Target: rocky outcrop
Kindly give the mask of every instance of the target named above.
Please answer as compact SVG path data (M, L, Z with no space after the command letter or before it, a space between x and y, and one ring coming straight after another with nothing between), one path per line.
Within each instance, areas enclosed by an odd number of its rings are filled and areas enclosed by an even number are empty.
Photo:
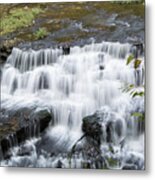
M34 110L31 110L27 108L19 109L19 110L15 112L6 112L9 114L9 118L8 116L5 116L5 111L1 112L2 117L1 121L0 134L0 145L1 153L3 154L3 158L7 158L7 153L10 148L16 145L18 145L25 141L26 140L32 137L37 136L41 133L48 127L49 123L53 120L53 116L52 113L47 110L48 109L38 111L33 109ZM2 159L2 154L1 157Z
M83 119L82 129L86 136L87 137L92 138L94 142L96 142L97 145L100 145L101 142L102 132L103 134L102 129L102 121L95 113L94 115L88 116Z
M15 38L11 39L5 40L2 41L1 39L0 50L0 64L1 64L5 63L9 55L11 54L13 47L17 46L21 41L22 43L22 40L20 39Z
M98 111L94 114L90 116L85 117L83 120L83 122L82 129L85 134L93 139L100 145L101 141L106 141L107 143L111 143L111 142L115 143L115 141L123 136L123 128L125 128L123 123L123 119L120 117L118 117L116 113L111 111L107 108L103 109L105 110Z
M7 58L9 55L9 53L10 55L13 48L12 46L7 46L9 47L3 46L1 46L0 49L0 64L4 63L7 59Z
M118 139L118 143L121 142L120 147L123 146L124 141L121 141L122 140L123 132L123 127L122 120L116 116L116 114L108 109L109 108L105 108L104 110L98 111L92 115L88 116L84 118L83 119L82 127L83 135L74 145L71 150L70 155L71 159L77 154L82 154L83 159L82 164L83 168L94 168L92 167L103 169L109 168L109 166L117 164L118 160L112 159L109 160L109 157L104 156L101 149L101 143L104 141L109 144L109 153L114 153L114 152L112 144L116 142Z

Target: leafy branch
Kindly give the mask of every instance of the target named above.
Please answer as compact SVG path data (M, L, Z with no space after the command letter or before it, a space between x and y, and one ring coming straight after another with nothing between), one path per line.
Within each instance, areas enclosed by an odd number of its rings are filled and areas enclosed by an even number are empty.
M142 61L143 60L135 59L132 53L127 59L126 65L129 65L132 61L134 64L134 68L137 69L140 65Z

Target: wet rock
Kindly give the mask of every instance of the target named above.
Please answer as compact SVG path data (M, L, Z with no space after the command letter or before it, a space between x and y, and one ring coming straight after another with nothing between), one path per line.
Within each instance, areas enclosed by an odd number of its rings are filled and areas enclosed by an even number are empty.
M6 138L2 139L1 142L2 156L5 157L6 155L6 153L10 147L10 144L8 139Z
M1 41L0 48L0 65L1 63L5 63L5 62L10 54L11 54L13 47L15 47L20 41L21 43L21 40L16 38L12 39L10 39L3 41Z
M117 141L118 145L120 141L120 148L123 147L124 141L124 139L122 139L123 133L123 128L122 119L119 117L117 117L116 113L112 111L108 108L105 108L99 111L98 111L92 115L88 116L84 118L83 119L82 129L84 134L83 135L74 145L72 148L71 153L70 152L71 157L75 154L82 154L82 159L83 159L82 163L82 167L85 168L91 168L106 169L110 167L114 167L118 165L119 161L119 160L114 158L104 157L104 154L102 153L101 146L101 142L104 141L109 144L109 153L114 154L115 154L115 152L113 148L113 145L117 139L118 143Z
M116 113L111 111L110 110L105 108L105 109L98 111L94 114L90 116L88 116L83 119L82 129L86 136L90 137L100 144L101 142L101 140L103 140L109 143L113 143L114 142L118 139L118 140L122 138L123 134L123 129L125 128L123 124L123 119L117 117Z
M70 54L70 46L67 44L66 44L62 46L63 54L66 55Z
M124 165L122 168L122 170L137 170L136 164L135 166L134 164L132 165L128 164L130 165Z
M101 122L102 122L100 118L101 117L96 116L96 114L93 114L95 115L85 117L83 120L82 128L83 132L87 135L86 136L90 137L100 145L101 141L102 131L102 127Z
M99 169L104 168L106 167L104 159L102 156L100 148L101 142L101 138L103 134L102 127L102 121L99 116L96 115L98 114L93 114L95 115L88 116L84 118L83 119L82 129L84 133L82 137L75 143L71 150L70 155L72 157L76 154L82 154L82 159L84 160L80 163L82 163L82 168L90 169L91 168L97 168Z
M62 168L63 166L63 164L59 159L56 166L56 168Z
M52 112L49 111L45 109L46 110L41 110L37 111L34 115L33 113L33 117L38 121L39 121L40 131L41 132L45 130L48 126L48 125L53 119L53 117Z
M0 145L0 161L3 160L3 153Z
M5 46L1 46L0 49L0 63L3 63L8 59L6 58L10 55L13 48L13 46L7 46L9 47Z
M106 68L102 65L100 65L99 68L100 70L104 70Z
M41 133L47 128L49 124L53 119L52 113L45 109L46 110L41 110L35 111L25 108L21 109L19 109L19 110L11 114L11 111L9 117L7 117L7 127L8 129L0 134L0 145L4 156L10 148L16 145L21 143L26 140L32 137L37 136ZM14 124L12 124L12 119L13 121ZM13 125L16 124L16 126Z
M135 59L139 58L137 57L143 54L144 48L143 43L134 43L132 46L131 51L134 56Z

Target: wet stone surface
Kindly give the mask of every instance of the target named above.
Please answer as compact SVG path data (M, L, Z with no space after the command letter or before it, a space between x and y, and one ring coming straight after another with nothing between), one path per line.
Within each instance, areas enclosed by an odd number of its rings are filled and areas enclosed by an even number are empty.
M9 149L21 143L30 138L37 136L47 128L49 124L52 120L52 116L50 111L46 110L35 111L35 109L25 108L15 111L6 112L4 109L1 111L0 130L0 137L1 147L3 154L4 158L5 156L5 155Z

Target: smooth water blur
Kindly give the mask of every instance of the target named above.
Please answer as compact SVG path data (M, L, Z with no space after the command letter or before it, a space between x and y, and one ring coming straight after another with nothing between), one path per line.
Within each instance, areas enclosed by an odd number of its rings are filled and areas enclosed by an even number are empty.
M14 48L5 65L2 71L2 77L1 88L2 92L1 103L2 108L15 110L21 107L36 107L52 109L54 114L54 126L50 127L47 132L48 136L55 140L55 147L65 145L66 149L70 149L75 142L82 136L81 126L83 117L92 114L105 107L108 107L108 112L115 112L116 119L119 118L123 125L123 136L127 136L129 135L134 138L137 134L137 130L135 121L129 122L130 113L135 111L138 107L144 110L144 101L143 97L137 97L134 101L129 93L123 92L122 88L127 84L132 84L142 86L144 85L144 61L142 56L142 63L138 69L139 73L137 74L132 63L130 65L126 65L126 60L130 53L131 48L131 44L125 44L106 42L103 43L86 45L83 47L72 47L69 55L63 55L62 49L48 49L36 51L31 50L25 51L15 48ZM45 161L44 157L40 157L39 161L37 166L50 166L54 167L54 160ZM12 165L16 164L20 158L14 155L9 163ZM144 154L144 147L139 145L133 152L137 153L143 149L141 153L142 157ZM127 129L127 124L130 123L130 130ZM130 142L125 151L130 148ZM136 142L141 144L141 141L137 140ZM30 166L33 166L31 161Z

